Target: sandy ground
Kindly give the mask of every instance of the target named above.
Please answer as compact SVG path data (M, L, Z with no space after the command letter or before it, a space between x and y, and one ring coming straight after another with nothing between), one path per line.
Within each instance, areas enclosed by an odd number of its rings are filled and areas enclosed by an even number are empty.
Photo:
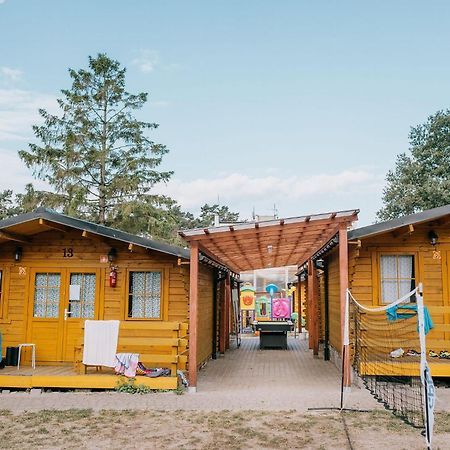
M9 449L139 449L309 449L313 450L336 449L402 449L415 450L424 448L424 440L418 431L408 426L385 411L375 411L367 413L301 413L294 411L223 411L217 412L183 411L162 412L154 411L97 411L83 410L51 411L45 410L35 413L23 413L16 415L2 411L0 423L0 448ZM450 433L450 414L440 412L434 449L449 449Z
M221 449L385 449L424 449L424 439L418 430L406 425L376 402L366 389L355 386L345 396L345 406L349 408L365 409L369 412L310 411L309 408L339 406L340 384L339 372L333 364L312 358L303 341L290 341L290 351L257 351L257 340L249 339L242 349L228 352L226 357L209 363L199 374L198 393L177 395L173 392L163 392L140 395L111 392L3 392L0 396L0 448L62 448ZM450 389L441 387L437 390L435 440L434 449L450 449Z

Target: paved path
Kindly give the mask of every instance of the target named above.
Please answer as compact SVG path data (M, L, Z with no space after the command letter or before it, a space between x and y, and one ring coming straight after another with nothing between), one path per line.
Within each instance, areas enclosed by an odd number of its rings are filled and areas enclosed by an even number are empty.
M0 408L18 412L26 410L85 408L100 409L211 410L234 410L245 409L286 410L291 409L303 411L311 407L335 407L339 406L340 386L340 373L332 363L313 358L305 340L289 338L289 350L258 350L258 338L244 338L241 348L229 350L223 358L209 362L199 374L197 393L180 395L172 393L158 393L147 395L131 395L112 392L90 393L83 392L67 393L56 392L39 394L16 392L0 395ZM352 392L346 395L346 406L356 408L376 408L380 407L364 389L352 388Z

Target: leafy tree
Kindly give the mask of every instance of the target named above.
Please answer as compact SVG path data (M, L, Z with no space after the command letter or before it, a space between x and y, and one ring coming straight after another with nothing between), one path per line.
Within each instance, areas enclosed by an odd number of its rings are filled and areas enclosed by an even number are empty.
M53 187L55 193L45 193L45 201L51 203L67 214L84 217L101 224L117 226L116 217L123 216L122 206L138 205L141 199L145 197L144 206L157 197L148 195L155 183L168 181L173 172L157 170L168 150L164 145L155 143L147 137L146 131L157 128L157 124L137 120L133 113L142 108L147 100L147 93L131 94L125 90L125 68L121 68L120 63L111 59L106 54L99 54L94 58L89 56L89 68L77 70L69 69L72 85L71 90L62 90L63 97L58 100L61 115L53 115L43 109L39 111L44 121L43 125L33 125L34 134L40 143L29 143L29 151L20 151L19 155L36 177L46 181Z
M386 177L387 184L383 192L383 201L384 205L377 214L379 220L386 220L432 208L450 204L450 110L440 111L429 117L425 123L412 128L409 136L410 146L410 154L403 153L397 156L395 168L389 171Z
M218 215L220 222L235 222L239 220L239 213L234 212L230 211L229 207L227 206L216 204L210 205L205 203L201 208L199 217L195 221L193 224L196 227L208 227L214 224L214 220L216 215Z

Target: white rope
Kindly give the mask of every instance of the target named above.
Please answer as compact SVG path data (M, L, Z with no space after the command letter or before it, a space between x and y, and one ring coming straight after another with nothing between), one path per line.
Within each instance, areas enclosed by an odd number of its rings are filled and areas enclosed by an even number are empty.
M355 302L358 307L365 311L370 312L380 312L385 311L390 308L398 305L399 304L410 300L410 297L416 293L418 289L418 287L416 287L416 288L409 292L399 299L387 305L381 307L371 308L363 305L358 302L352 294L348 288L347 291L352 300Z

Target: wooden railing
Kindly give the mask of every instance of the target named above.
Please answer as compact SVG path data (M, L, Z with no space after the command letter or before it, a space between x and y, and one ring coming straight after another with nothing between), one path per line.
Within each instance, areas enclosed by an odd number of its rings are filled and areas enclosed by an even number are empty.
M171 376L176 376L177 369L185 370L187 362L187 349L188 341L187 337L188 329L188 324L179 322L124 321L121 320L119 330L118 348L117 353L139 353L139 361L149 368L160 367L168 367L171 371ZM83 339L75 348L75 364L79 372L86 372L86 367L82 364L83 344Z

